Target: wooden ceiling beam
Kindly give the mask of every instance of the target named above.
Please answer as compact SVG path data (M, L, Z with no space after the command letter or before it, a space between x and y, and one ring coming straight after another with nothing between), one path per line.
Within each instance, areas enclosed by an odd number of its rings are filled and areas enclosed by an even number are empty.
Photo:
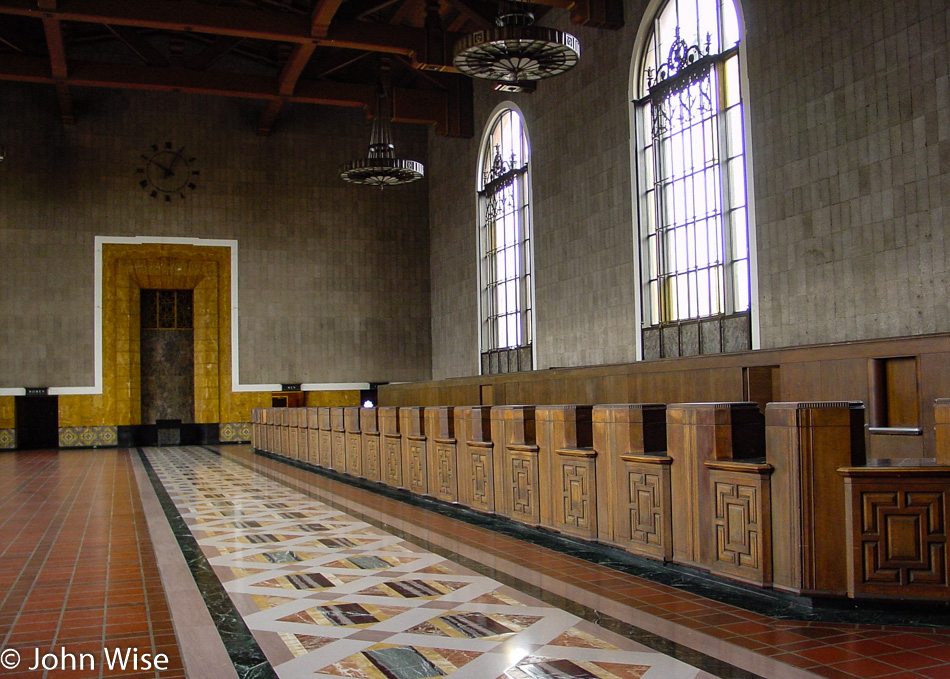
M4 14L69 21L198 33L293 43L311 43L364 50L404 54L415 59L424 49L426 35L424 29L407 26L387 25L364 21L336 21L328 27L326 37L312 36L313 22L310 16L287 13L214 6L187 0L149 0L145 2L131 2L127 0L59 0L57 9L37 10L32 0L0 0L0 15ZM462 34L446 35L449 42L461 38Z
M58 20L44 17L42 20L50 62L50 69L54 82L60 107L61 120L64 124L71 125L75 123L75 119L73 111L72 100L66 80L68 76L64 42L61 24Z
M231 36L217 36L210 45L195 55L184 64L186 68L198 70L205 70L214 64L244 41L244 38Z
M300 44L295 47L291 56L285 64L278 78L278 92L280 96L270 100L259 120L257 132L258 136L266 136L270 131L279 113L283 106L284 98L293 94L300 76L312 55L316 46L312 44Z
M278 93L283 96L292 95L298 80L314 52L316 46L312 44L303 44L295 47L289 59L284 65L278 78Z
M108 24L107 28L137 56L143 63L153 66L165 66L169 64L168 59L143 37L138 34L135 28L129 26L125 26Z
M52 77L49 60L21 55L0 55L0 80L6 80L57 85L190 93L205 95L248 98L267 101L277 114L280 110L274 101L353 107L361 107L367 111L372 109L376 87L371 84L354 84L329 81L298 80L293 94L285 97L275 97L278 87L273 78L231 73L197 71L177 66L155 67L140 65L120 65L78 61L70 62L70 71L65 81ZM455 76L453 89L449 91L425 90L400 87L393 88L394 114L398 121L434 125L440 135L465 137L472 135L471 124L464 122L471 117L471 79Z
M315 37L325 37L332 21L344 0L318 0L311 14L311 35Z

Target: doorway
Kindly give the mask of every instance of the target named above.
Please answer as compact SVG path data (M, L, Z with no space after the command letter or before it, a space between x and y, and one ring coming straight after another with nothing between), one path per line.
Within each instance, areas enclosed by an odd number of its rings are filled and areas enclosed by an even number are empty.
M59 447L58 396L15 396L15 416L17 449L22 450L54 449Z
M180 424L194 422L194 349L193 290L140 289L140 296L140 354L141 416L143 425L154 425L176 421Z

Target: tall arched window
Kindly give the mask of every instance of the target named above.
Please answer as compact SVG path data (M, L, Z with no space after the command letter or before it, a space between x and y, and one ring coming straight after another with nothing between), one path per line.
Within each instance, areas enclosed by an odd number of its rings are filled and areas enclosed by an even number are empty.
M743 350L752 346L749 225L739 51L740 29L734 0L668 0L653 18L637 74L638 97L636 101L641 240L643 355L648 358Z
M513 372L532 369L533 297L531 276L532 264L530 216L529 147L522 116L514 107L501 107L489 124L483 138L478 171L480 279L480 313L481 319L480 342L482 374Z

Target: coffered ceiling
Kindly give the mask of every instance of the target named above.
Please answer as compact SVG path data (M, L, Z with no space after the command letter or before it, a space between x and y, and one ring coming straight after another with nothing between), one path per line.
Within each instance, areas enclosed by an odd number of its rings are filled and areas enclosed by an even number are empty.
M452 45L465 34L492 26L497 6L485 0L0 0L0 79L43 84L56 88L62 122L75 122L71 89L79 86L194 93L256 99L261 103L256 132L265 136L279 118L284 103L295 102L372 108L378 70L377 55L390 55L394 120L434 125L438 134L462 137L472 136L472 81L452 67ZM553 10L569 11L573 23L598 28L620 27L622 0L535 0L533 10L538 18Z

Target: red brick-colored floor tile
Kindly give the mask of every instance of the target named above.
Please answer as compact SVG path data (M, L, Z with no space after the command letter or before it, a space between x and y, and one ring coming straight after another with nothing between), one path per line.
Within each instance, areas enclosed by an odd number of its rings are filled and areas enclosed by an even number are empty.
M923 652L907 651L886 654L885 655L875 654L878 659L889 664L905 670L915 670L934 666L944 664L941 660L924 654Z
M851 660L835 664L834 667L843 671L848 672L855 676L870 679L887 675L893 673L894 666L879 661L871 658L860 658L855 660Z
M169 630L171 623L154 560L128 450L97 450L91 451L0 453L0 500L15 497L14 492L29 490L28 501L6 503L0 513L0 534L7 539L1 544L0 589L0 644L32 654L36 648L44 652L92 653L98 666L92 676L67 667L46 672L46 678L98 676L103 640L134 638L151 647L151 629ZM175 659L175 666L180 668L180 653L173 635L164 637L163 651ZM4 672L3 679L37 675L37 672ZM161 601L162 605L144 606L149 596ZM121 635L110 634L110 629L122 626Z
M810 671L828 679L854 679L859 676L842 669L837 666L817 666L810 669Z
M862 657L857 654L835 646L823 646L825 647L799 651L799 655L812 659L821 664L828 665L844 661L860 659Z

